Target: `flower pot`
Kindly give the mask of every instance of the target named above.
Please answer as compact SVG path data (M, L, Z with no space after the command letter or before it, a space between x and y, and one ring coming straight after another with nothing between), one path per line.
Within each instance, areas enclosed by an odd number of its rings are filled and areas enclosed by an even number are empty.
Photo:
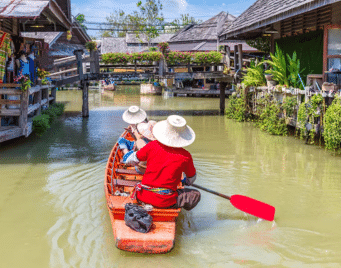
M268 81L272 80L273 76L270 74L265 74L265 77L267 81Z

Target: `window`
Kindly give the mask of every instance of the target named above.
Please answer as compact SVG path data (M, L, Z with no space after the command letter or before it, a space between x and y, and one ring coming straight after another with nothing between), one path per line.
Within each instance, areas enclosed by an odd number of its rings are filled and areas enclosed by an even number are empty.
M324 46L323 69L325 76L325 80L328 80L328 75L331 73L336 74L334 73L340 72L341 75L341 25L326 25L324 31Z

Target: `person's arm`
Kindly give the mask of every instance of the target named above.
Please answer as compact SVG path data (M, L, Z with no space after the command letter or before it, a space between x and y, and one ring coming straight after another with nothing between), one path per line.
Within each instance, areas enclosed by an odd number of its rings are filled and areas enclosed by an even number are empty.
M189 186L193 184L196 179L196 169L195 169L192 157L190 155L189 159L186 164L185 172L186 176L184 180L183 181L184 184Z
M127 164L133 165L137 165L140 161L145 161L147 160L147 156L149 152L151 146L147 146L151 144L152 143L149 143L138 151L133 153L127 158L126 163Z

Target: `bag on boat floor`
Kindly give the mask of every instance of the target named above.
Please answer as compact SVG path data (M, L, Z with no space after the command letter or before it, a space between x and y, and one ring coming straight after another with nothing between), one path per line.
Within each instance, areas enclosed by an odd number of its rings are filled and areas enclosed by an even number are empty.
M148 214L146 210L136 204L131 203L127 203L125 206L125 224L129 227L136 231L143 233L147 233L150 229L152 225L152 217Z

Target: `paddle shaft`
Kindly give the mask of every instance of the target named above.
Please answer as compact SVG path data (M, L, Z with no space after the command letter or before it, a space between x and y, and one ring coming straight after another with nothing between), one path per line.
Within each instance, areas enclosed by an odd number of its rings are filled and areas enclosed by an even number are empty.
M201 186L196 184L192 184L191 186L193 186L197 188L213 194L229 200L231 199L231 197L223 194L219 193L207 188Z

